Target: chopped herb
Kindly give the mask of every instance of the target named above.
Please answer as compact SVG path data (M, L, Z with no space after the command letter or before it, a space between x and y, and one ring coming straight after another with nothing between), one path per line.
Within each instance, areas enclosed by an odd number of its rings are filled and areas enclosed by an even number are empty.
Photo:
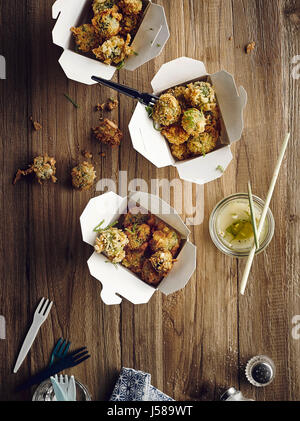
M220 165L215 169L221 172L222 173L224 173L224 168Z
M103 226L104 220L102 220L94 229L93 231L96 232L102 232L114 227L114 226L118 224L118 221L116 221L113 223L109 225L105 228L101 228L102 224Z
M149 28L149 30L153 31L153 28Z
M134 51L134 55L137 56L140 54Z
M157 46L158 48L161 47L161 44L157 43Z
M160 131L162 130L162 128L156 124L156 123L153 119L153 126L155 130Z
M153 107L151 106L147 106L145 107L148 114L149 118L151 118L153 114Z
M113 264L116 269L120 268L119 267L118 264L113 262L109 260L108 260L106 261L105 262L105 263L109 263Z
M64 96L75 106L73 107L79 108L79 105L74 102L70 97L68 94L64 94Z

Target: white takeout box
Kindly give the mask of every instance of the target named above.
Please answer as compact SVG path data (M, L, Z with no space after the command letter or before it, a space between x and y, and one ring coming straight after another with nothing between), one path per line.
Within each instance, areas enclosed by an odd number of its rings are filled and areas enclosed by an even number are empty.
M94 228L98 225L100 221L104 220L103 227L107 226L115 221L119 219L120 215L127 213L127 208L131 209L137 205L155 215L177 231L182 237L184 243L173 267L170 273L163 280L157 288L152 287L138 278L138 276L120 264L114 265L107 262L108 259L102 254L97 254L95 251L88 261L88 265L91 275L101 282L103 287L101 293L101 297L104 302L109 305L120 304L122 300L121 296L125 298L134 304L142 304L148 302L157 289L167 295L171 294L185 287L195 270L196 266L196 247L188 240L190 232L176 211L158 197L147 193L139 192L132 193L127 197L123 198L112 192L108 192L90 200L80 219L83 240L92 246L94 246L97 233L94 232Z
M187 57L182 57L163 65L155 76L151 83L155 94L159 95L166 90L173 87L204 79L208 77L213 84L221 113L221 137L222 147L202 156L183 161L178 161L172 156L169 143L153 126L153 121L142 104L138 103L129 125L129 130L134 148L157 167L162 168L170 165L176 167L181 179L198 184L204 184L222 176L223 172L218 168L222 167L225 171L233 157L231 152L230 145L241 138L243 130L243 111L247 102L247 93L243 87L237 88L233 76L224 70L208 76L204 63Z
M75 52L74 48L75 44L73 38L70 28L74 26L78 26L84 23L89 23L86 19L92 7L92 0L58 0L53 4L52 11L52 17L57 20L56 24L52 32L53 43L63 48L64 51L59 60L60 64L68 78L83 83L90 85L97 83L90 78L93 76L98 76L108 80L112 78L116 70L115 66L107 65L95 59L86 56L81 53ZM156 57L161 53L170 35L168 26L163 6L154 4L149 0L142 0L146 7L143 20L131 45L138 55L134 55L126 59L124 69L133 71L142 65Z

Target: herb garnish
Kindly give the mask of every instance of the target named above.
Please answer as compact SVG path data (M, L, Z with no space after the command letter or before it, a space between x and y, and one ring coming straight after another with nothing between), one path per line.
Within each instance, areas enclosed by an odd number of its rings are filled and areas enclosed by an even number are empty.
M125 65L125 61L123 61L125 60L121 61L119 65L116 67L118 71L119 70L122 69Z
M217 165L219 166L215 169L217 170L223 173L224 173L224 169L221 165Z
M64 96L75 106L73 107L79 108L79 105L72 100L68 94L64 94Z
M102 232L114 227L114 226L118 224L118 221L116 221L113 223L109 225L105 228L101 228L104 223L104 220L102 220L94 229L93 231L96 232Z
M151 118L153 114L153 107L149 105L145 107L148 114L149 118Z

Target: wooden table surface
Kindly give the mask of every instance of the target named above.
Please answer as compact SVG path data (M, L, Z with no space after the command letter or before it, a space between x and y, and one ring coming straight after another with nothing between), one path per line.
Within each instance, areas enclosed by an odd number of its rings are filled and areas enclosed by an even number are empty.
M177 400L218 400L224 387L236 386L247 396L257 400L300 400L300 341L292 338L292 317L300 313L299 276L300 195L299 178L299 70L293 62L300 53L300 0L155 0L164 7L172 35L162 55L133 72L120 70L113 79L148 92L151 80L162 64L180 56L187 56L204 61L210 74L223 68L234 75L237 85L243 85L249 94L243 138L232 147L234 158L223 177L198 189L198 196L204 200L204 220L201 225L191 226L192 240L198 247L198 269L186 288L168 297L157 291L148 304L136 306L124 300L120 306L106 306L100 299L101 284L90 275L86 263L92 249L82 241L79 218L89 199L101 193L94 190L81 193L73 191L70 184L70 169L84 159L81 152L86 149L92 153L98 179L109 178L118 183L119 171L127 171L128 181L142 177L148 184L155 179L179 179L175 168L158 169L133 150L128 130L128 124L135 106L134 100L120 96L120 108L111 115L125 132L121 148L113 150L98 143L91 136L91 128L97 124L100 115L93 108L112 95L112 91L98 85L90 87L68 80L57 62L62 50L52 44L51 32L54 22L51 17L52 0L0 0L0 52L7 60L7 80L0 80L1 233L0 238L1 256L0 313L6 317L7 339L0 342L0 400L30 400L34 389L17 395L14 391L16 385L45 366L56 341L61 337L71 340L73 349L86 344L92 356L88 361L71 371L88 388L94 400L108 400L121 367L129 367L152 373L152 384ZM216 203L229 194L246 191L247 181L251 178L253 193L265 198L284 135L289 130L292 136L271 204L276 223L275 237L267 250L255 259L245 296L240 296L238 290L245 263L222 255L210 240L208 225L209 216ZM12 181L16 170L27 166L35 156L44 153L56 157L58 183L41 186L27 178L13 186ZM19 372L12 374L16 358L38 302L42 296L52 298L54 305ZM251 356L264 353L275 361L277 372L275 381L266 388L256 389L245 381L244 365ZM248 56L243 48L251 41L256 41L256 49ZM30 115L44 127L38 133L32 129ZM81 106L78 110L63 96L66 92ZM193 185L194 202L197 191ZM189 216L184 208L182 217Z

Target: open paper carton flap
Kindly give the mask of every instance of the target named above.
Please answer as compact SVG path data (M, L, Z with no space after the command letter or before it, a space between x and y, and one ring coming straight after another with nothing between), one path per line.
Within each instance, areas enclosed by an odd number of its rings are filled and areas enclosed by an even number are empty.
M112 78L117 69L115 66L105 64L96 59L88 57L71 50L72 40L71 27L83 24L82 18L87 14L92 4L91 0L58 0L53 4L52 11L52 17L57 20L52 33L53 43L65 49L59 61L67 77L72 80L90 85L98 83L91 79L92 76L98 76L108 80ZM146 11L145 16L135 37L132 44L134 50L137 55L132 56L126 60L124 68L128 70L134 70L160 54L170 36L165 14L163 7L158 5L152 4L150 0L144 0L148 5Z
M80 219L81 224L82 234L84 241L93 246L95 241L96 235L94 228L104 219L103 228L116 220L117 220L121 213L125 213L128 208L137 204L145 209L155 214L155 210L159 209L162 213L156 215L179 232L186 241L178 257L179 259L168 276L163 281L159 289L166 294L177 291L185 286L195 269L195 253L196 248L188 241L189 231L176 211L165 202L155 196L142 192L135 192L130 194L129 198L122 198L114 193L109 192L90 200ZM106 304L118 304L122 301L116 294L120 295L135 304L140 304L148 302L156 289L142 281L134 274L120 264L116 265L111 264L105 256L94 252L88 262L88 264L91 275L101 282L103 286L101 297ZM177 275L173 274L173 270Z
M168 276L164 279L158 287L158 289L166 295L171 294L185 287L189 281L194 272L196 268L197 249L196 246L189 242L186 242L179 255L177 260Z
M187 181L198 184L204 184L214 180L221 177L233 158L231 151L230 146L225 146L221 148L209 153L205 157L201 157L182 162L177 162L176 165L180 178Z
M135 150L145 157L157 167L160 168L170 165L174 165L175 161L171 153L170 148L166 141L159 131L155 130L153 124L153 120L149 117L144 105L138 103L129 124L129 130L131 137L133 146Z
M181 57L165 64L161 67L153 79L151 83L154 93L158 94L174 86L180 85L186 83L186 81L191 80L205 76L207 73L204 63L200 61L185 57Z
M134 304L142 304L147 303L155 292L155 289L142 281L130 271L121 265L114 265L108 262L108 260L103 254L94 253L88 261L88 264L91 275L101 282L103 288L101 292L101 299L108 305L121 304L119 303L123 300L115 294L118 294L125 298Z
M138 53L138 55L131 56L126 60L125 69L133 71L140 66L158 56L164 48L170 36L169 30L163 6L161 6L150 2L145 14L144 18L134 39L132 45L134 51Z
M247 94L244 88L240 87L238 92L234 79L232 75L225 71L221 71L210 76L216 93L218 102L226 129L229 141L229 144L241 139L244 126L243 119L243 111L247 102Z
M106 227L113 222L118 218L120 213L120 209L123 210L127 203L127 199L122 198L114 193L113 192L109 192L91 199L83 212L80 218L81 227L83 240L92 246L94 246L95 241L97 234L94 230L99 224L103 221L102 227Z

